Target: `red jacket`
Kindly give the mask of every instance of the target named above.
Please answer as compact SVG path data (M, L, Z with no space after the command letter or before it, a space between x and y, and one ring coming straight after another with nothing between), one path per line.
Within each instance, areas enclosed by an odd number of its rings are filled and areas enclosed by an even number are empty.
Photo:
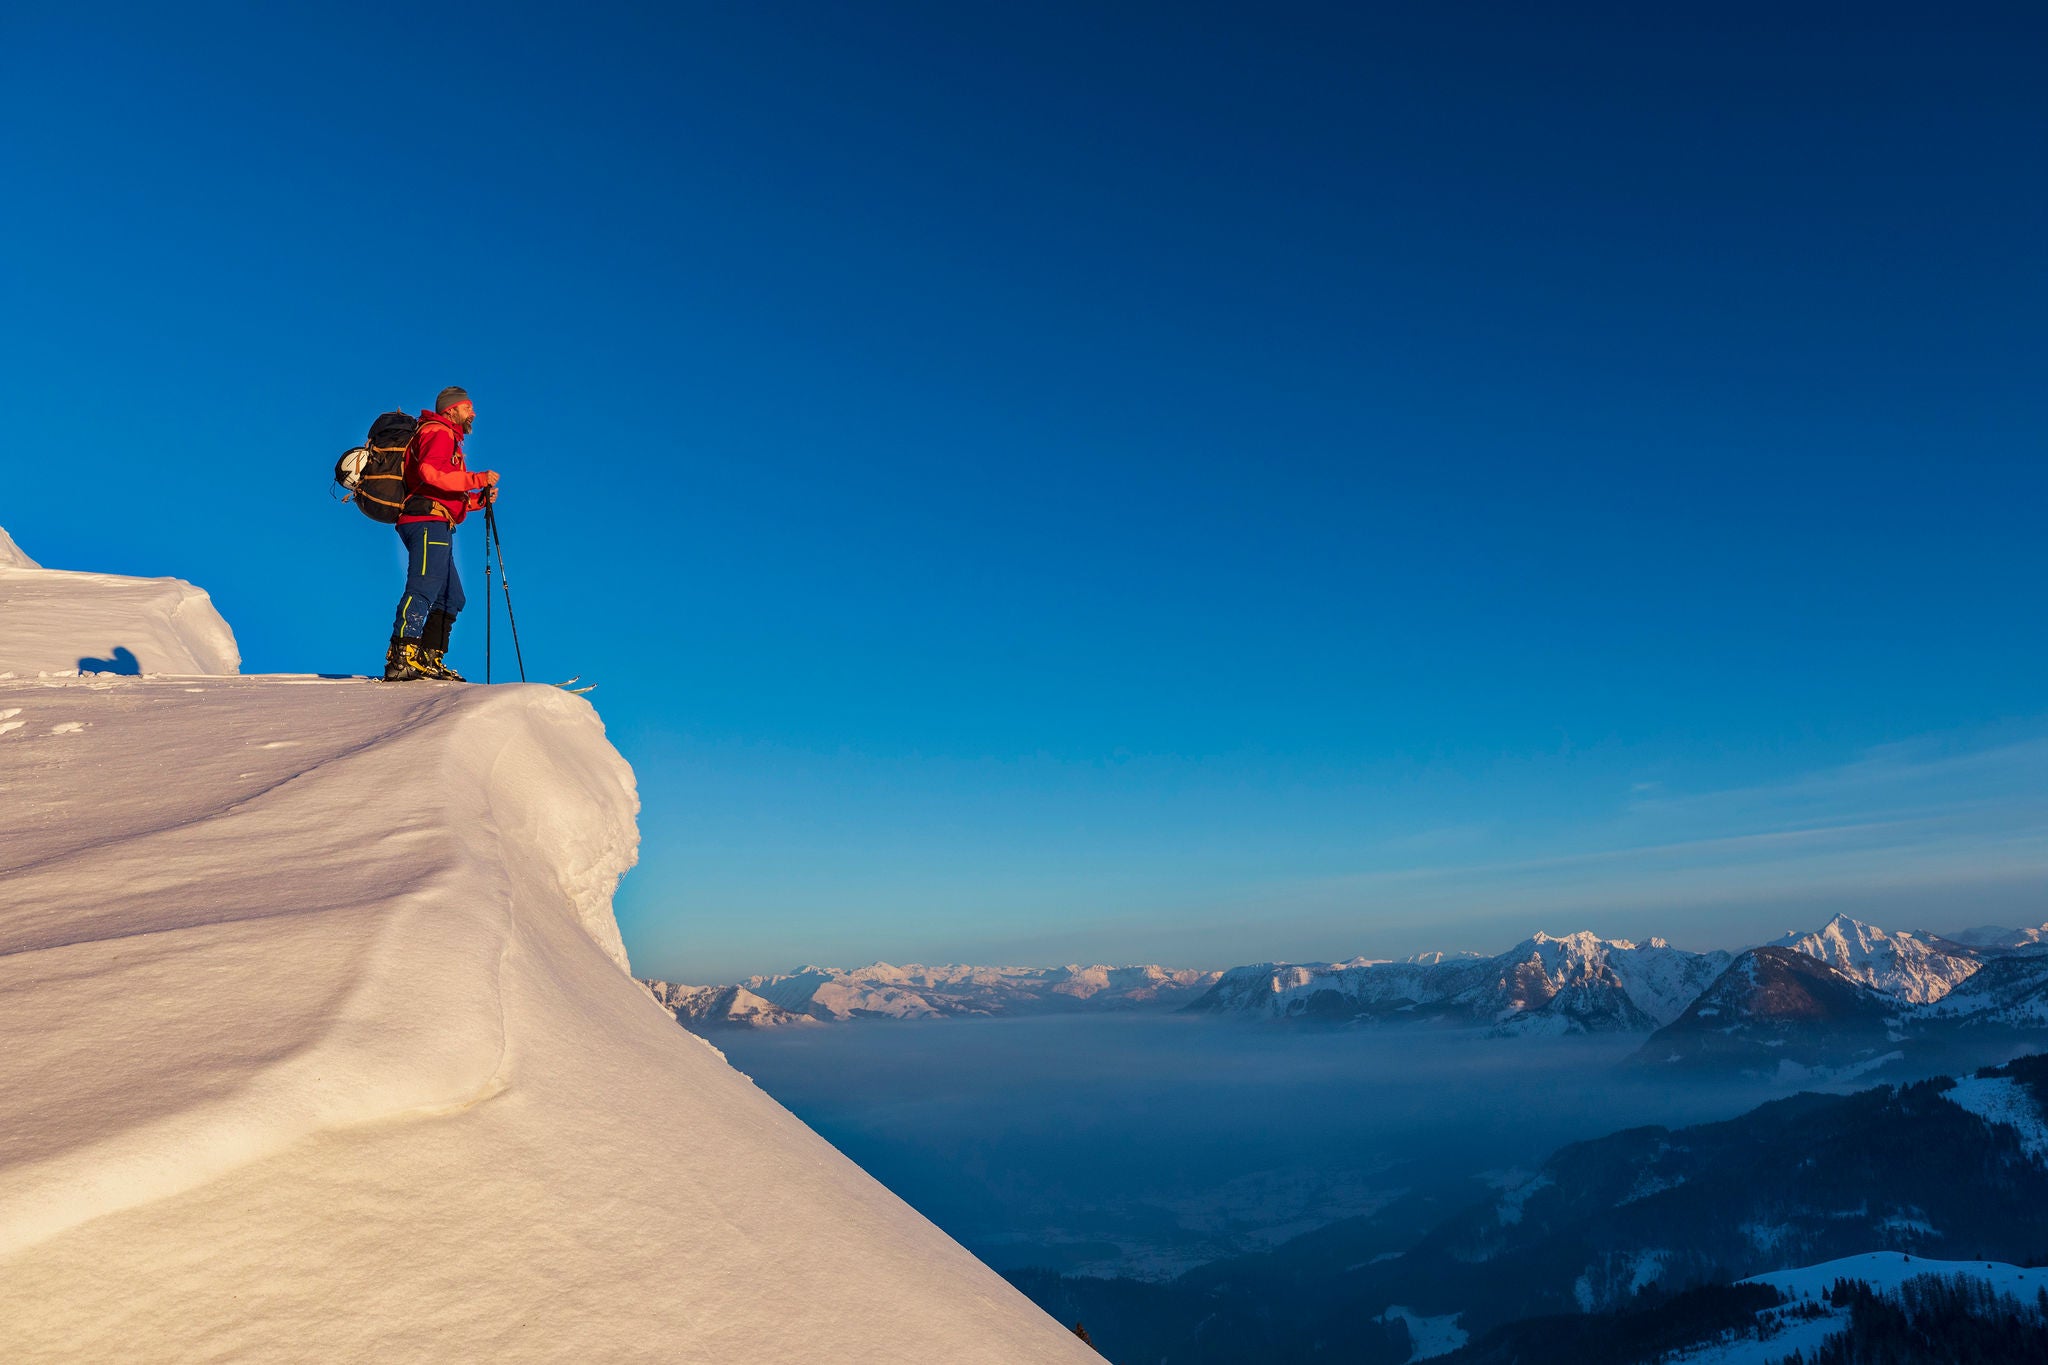
M482 506L480 490L489 484L484 474L466 471L462 449L463 433L451 419L436 412L422 412L412 454L407 455L404 474L409 507L417 505L415 498L426 498L439 505L441 512L400 516L399 525L440 520L452 525L461 523L467 512Z

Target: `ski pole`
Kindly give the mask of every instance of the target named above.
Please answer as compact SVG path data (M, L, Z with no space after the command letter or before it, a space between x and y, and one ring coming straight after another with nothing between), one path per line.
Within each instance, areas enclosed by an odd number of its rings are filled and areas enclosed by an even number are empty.
M494 615L492 592L492 555L487 516L487 531L484 543L486 574L486 658L485 681L487 685L491 682L492 662L492 623Z
M518 636L509 585L509 574L503 558L502 541L495 519L494 500L485 504L486 527L497 556L499 582L507 603L508 624L511 630L521 681L526 681Z

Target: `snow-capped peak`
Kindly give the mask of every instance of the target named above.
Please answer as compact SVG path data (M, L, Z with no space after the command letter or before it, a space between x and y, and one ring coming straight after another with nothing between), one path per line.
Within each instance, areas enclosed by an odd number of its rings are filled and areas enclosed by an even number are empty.
M1637 945L1627 940L1604 940L1589 931L1581 931L1561 936L1553 936L1538 930L1524 943L1538 945L1553 944L1584 953L1591 953L1605 947L1632 951Z
M1890 932L1840 913L1819 930L1809 934L1788 933L1768 946L1788 948L1823 961L1843 974L1906 1001L1920 1005L1941 998L1983 965L1978 954L1907 932Z

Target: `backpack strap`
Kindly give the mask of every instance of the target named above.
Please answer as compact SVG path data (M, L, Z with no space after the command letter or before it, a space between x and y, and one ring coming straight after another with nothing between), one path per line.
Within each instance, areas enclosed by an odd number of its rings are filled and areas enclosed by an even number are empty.
M405 500L400 513L405 516L432 516L452 525L452 519L438 498L431 492L415 493L407 486ZM414 463L419 457L419 446L420 436L427 424L424 419L417 424L412 436L404 448L404 461L401 474L409 474L415 467ZM424 501L427 505L422 509L414 510L414 500Z

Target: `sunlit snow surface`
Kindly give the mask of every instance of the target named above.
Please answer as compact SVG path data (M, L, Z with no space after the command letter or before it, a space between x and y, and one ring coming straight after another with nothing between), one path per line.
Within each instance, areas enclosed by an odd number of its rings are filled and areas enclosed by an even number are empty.
M24 675L85 671L234 674L240 662L233 634L204 591L176 578L142 578L51 570L36 563L0 528L0 671Z
M609 898L636 849L634 780L587 703L556 690L267 677L0 678L0 793L0 1360L800 1360L1089 1360L1084 1347L674 1024L627 975ZM72 575L82 601L104 586Z

